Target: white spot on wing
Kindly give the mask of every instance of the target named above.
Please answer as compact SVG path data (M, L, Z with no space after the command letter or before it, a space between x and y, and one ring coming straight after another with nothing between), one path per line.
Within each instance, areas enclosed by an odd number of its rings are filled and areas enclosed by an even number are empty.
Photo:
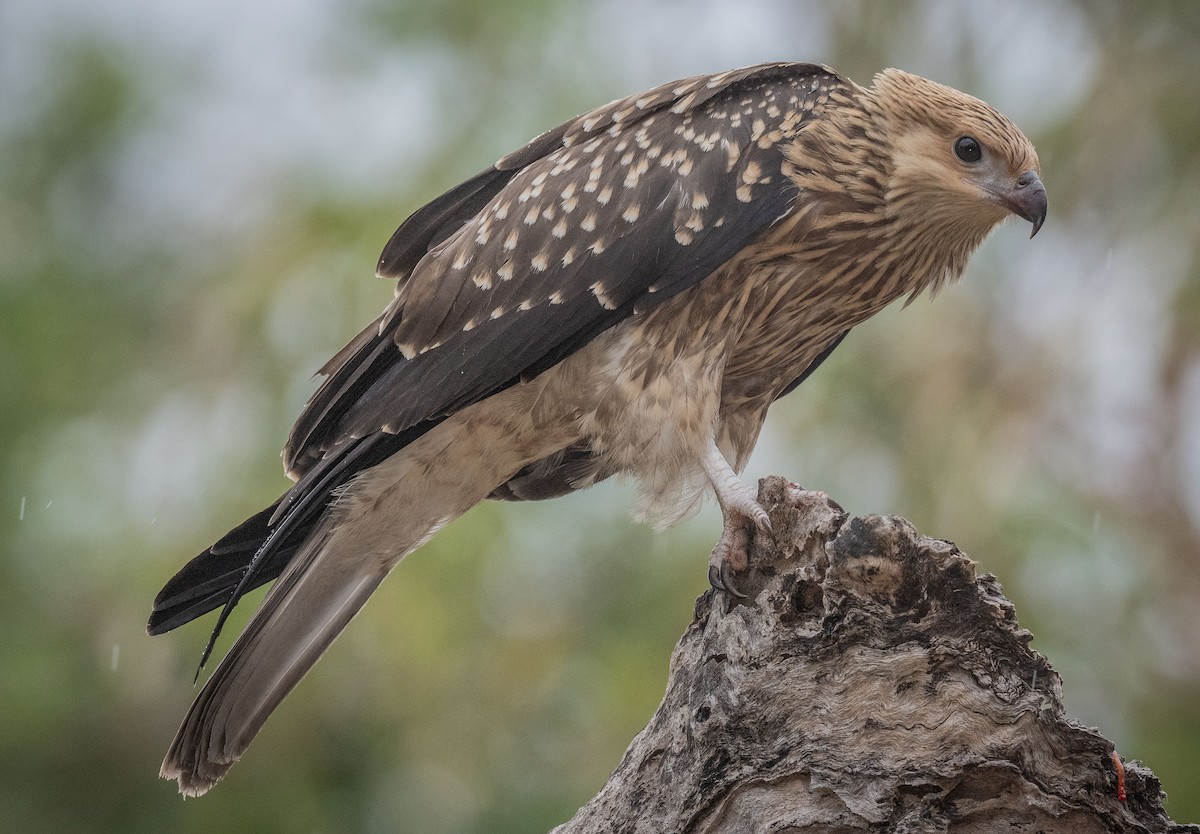
M681 99L671 108L671 112L678 114L684 113L694 105L696 98L694 93L686 96Z
M768 132L758 139L757 146L762 149L767 149L777 144L782 140L783 136L782 132L777 129Z
M607 296L607 291L602 282L597 282L588 287L604 309L613 310L618 307L608 294Z
M639 159L636 165L632 166L627 173L623 183L626 188L634 188L638 185L641 175L648 171L649 163L645 157Z
M593 193L598 187L598 182L603 173L602 168L598 166L593 162L587 181L583 187L584 192ZM601 156L596 159L602 159Z

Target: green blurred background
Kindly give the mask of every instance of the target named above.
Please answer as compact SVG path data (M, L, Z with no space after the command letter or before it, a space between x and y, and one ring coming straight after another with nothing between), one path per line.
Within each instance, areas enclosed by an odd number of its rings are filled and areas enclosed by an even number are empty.
M672 645L687 624L720 519L714 508L659 536L629 521L630 487L612 483L547 505L486 505L470 513L401 567L213 794L185 803L155 773L192 693L191 676L212 619L155 640L142 631L152 596L177 567L285 487L277 452L320 364L388 301L392 286L371 276L380 247L408 212L549 126L597 104L677 77L779 58L829 63L865 84L879 68L898 65L984 97L1024 127L1040 149L1052 213L1035 242L1022 222L1003 226L975 257L964 283L859 327L823 369L773 412L747 476L780 473L830 493L853 513L902 513L929 535L953 540L1000 578L1039 648L1063 676L1068 709L1159 773L1176 821L1200 821L1200 28L1200 2L869 2L556 0L157 2L153 0L8 0L0 4L0 812L8 831L244 831L539 832L566 819L597 790L659 701Z

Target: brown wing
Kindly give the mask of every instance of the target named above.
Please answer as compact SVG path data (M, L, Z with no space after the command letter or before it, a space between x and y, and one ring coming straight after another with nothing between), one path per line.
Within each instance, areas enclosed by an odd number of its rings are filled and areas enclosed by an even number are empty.
M439 419L554 364L634 312L699 282L791 209L794 190L781 172L779 143L815 114L832 88L847 83L826 68L802 64L772 64L685 80L609 104L552 130L418 212L395 233L380 259L380 274L398 278L397 297L387 311L326 366L327 378L297 422L283 455L290 471L299 476L339 447L376 432L399 433Z

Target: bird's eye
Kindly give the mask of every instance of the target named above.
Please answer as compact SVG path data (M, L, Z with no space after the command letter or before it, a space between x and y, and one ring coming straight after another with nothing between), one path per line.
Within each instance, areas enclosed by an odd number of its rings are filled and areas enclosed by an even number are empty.
M962 136L955 141L954 150L959 159L967 163L977 163L982 157L982 148L979 142L974 138L970 136Z

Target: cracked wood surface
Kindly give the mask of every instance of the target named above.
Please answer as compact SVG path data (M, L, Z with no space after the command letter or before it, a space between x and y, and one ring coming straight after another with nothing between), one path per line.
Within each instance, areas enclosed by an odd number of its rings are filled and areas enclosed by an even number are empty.
M899 516L850 518L823 493L804 491L776 476L761 482L759 499L771 516L776 541L755 541L751 573L738 579L751 598L741 603L710 590L698 599L694 621L674 649L665 698L598 795L551 834L817 832L1200 832L1200 826L1175 825L1164 814L1160 782L1147 768L1124 764L1125 802L1119 801L1112 742L1066 717L1060 678L1030 643L994 576L977 576L975 563L949 542L926 538Z

